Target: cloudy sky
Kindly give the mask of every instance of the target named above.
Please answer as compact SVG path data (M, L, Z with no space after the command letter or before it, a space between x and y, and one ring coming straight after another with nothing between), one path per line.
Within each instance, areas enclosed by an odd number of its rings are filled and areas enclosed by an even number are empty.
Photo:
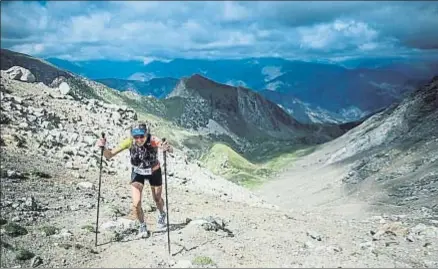
M224 1L204 2L150 2L144 1L108 2L26 1L1 2L1 47L41 57L57 57L72 60L107 59L138 59L146 62L155 59L192 58L227 58L273 56L294 59L326 59L337 60L352 57L371 57L400 55L412 57L438 55L438 2L350 2L260 2L228 2Z

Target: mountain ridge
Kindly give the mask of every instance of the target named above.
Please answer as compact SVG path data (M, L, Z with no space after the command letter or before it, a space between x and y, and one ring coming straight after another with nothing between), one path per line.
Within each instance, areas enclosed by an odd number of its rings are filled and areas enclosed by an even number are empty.
M202 59L176 59L169 61L153 61L145 65L121 63L119 69L135 71L136 77L148 78L157 77L173 77L178 79L196 74L200 74L220 83L233 86L240 85L258 92L269 89L288 94L292 94L302 102L310 104L310 107L319 107L328 111L316 117L317 122L326 118L326 114L332 114L336 121L346 122L352 120L357 120L365 113L370 113L387 106L400 99L404 93L414 89L431 78L427 75L438 71L438 66L431 63L418 64L406 62L399 63L395 65L385 65L374 67L362 66L352 69L333 63L309 62L266 57L264 58L226 59L222 60ZM337 111L349 110L351 106L360 110L355 118L348 117ZM290 102L278 102L288 111L298 110L307 111L300 106L296 107ZM307 115L300 117L307 123L311 123L312 114L318 114L318 111L309 110ZM272 101L277 99L268 95L263 95ZM121 77L118 72L114 77ZM126 74L125 79L132 76ZM116 66L111 62L109 66ZM84 65L88 62L80 62ZM417 71L408 72L412 69ZM397 90L405 88L401 91Z
M301 143L313 143L309 141L319 143L340 135L345 131L335 124L304 124L299 122L278 105L259 94L245 87L236 87L222 84L198 74L193 75L193 76L181 79L179 83L166 99L169 102L178 102L180 109L174 116L174 120L182 126L195 129L208 126L212 120L219 124L230 132L239 136L248 137L255 140L262 139L267 135L282 140L289 140ZM195 109L195 115L192 114Z

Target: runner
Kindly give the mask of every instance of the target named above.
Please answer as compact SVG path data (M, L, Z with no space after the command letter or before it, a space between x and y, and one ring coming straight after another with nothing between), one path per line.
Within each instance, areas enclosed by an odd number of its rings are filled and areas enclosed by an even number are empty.
M142 207L142 193L145 181L147 179L151 188L151 193L158 209L157 228L161 229L166 227L166 213L164 210L164 201L162 198L162 172L160 163L158 159L158 147L164 151L173 152L172 148L167 141L161 143L157 137L150 134L150 130L145 123L138 123L131 128L131 136L123 140L118 146L113 149L104 149L104 153L105 158L110 159L126 149L130 149L131 163L131 181L130 181L132 192L132 214L136 216L140 223L139 232L140 236L148 236L148 230L144 219L144 215ZM106 147L106 138L102 138L97 141L97 146L102 147Z

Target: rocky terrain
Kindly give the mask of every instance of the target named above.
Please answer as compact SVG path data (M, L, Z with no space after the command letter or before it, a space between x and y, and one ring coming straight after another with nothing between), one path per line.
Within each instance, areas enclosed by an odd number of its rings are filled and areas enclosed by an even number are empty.
M379 240L385 239L387 248L392 244L399 246L391 250L391 254L398 260L435 261L429 264L409 263L411 267L437 266L438 218L437 203L438 171L438 76L414 92L399 104L395 104L391 107L374 115L339 138L320 146L310 154L292 164L289 169L276 180L266 184L258 191L272 202L285 208L315 209L315 207L325 214L331 213L363 219L363 215L385 214L391 221L376 217L383 226L391 230L382 232L370 231L374 241L368 245L374 248ZM425 235L420 239L413 239L408 229L424 229L415 233ZM423 244L423 248L419 248L414 242ZM396 240L403 236L403 244Z
M86 240L93 238L89 232L93 223L95 208L99 158L99 152L94 145L101 132L105 132L112 147L127 135L126 129L132 121L140 117L133 109L109 104L93 99L81 98L77 101L68 93L63 93L61 88L52 88L40 83L33 83L10 79L10 73L2 71L2 89L1 93L2 109L1 119L2 129L2 254L2 266L12 266L18 262L13 258L23 251L25 261L28 253L20 248L25 248L29 251L40 249L39 253L46 252L43 263L48 266L64 266L77 264L81 258L79 253L75 254L78 260L65 263L61 260L51 260L59 248L96 252L87 246ZM187 163L183 152L178 150L167 157L170 189L176 188L175 193L188 193L192 195L209 195L226 202L235 201L266 207L270 206L241 187L216 176L201 167L199 163ZM110 221L114 214L124 216L129 208L128 168L129 160L127 155L103 163L103 201L102 216ZM20 240L20 236L26 236L34 242L29 246L29 242ZM37 264L41 257L31 262ZM178 195L174 202L178 205ZM206 202L212 199L204 198Z
M352 193L371 203L382 203L404 208L421 209L433 215L438 213L438 201L436 195L438 183L438 76L413 93L402 102L387 109L367 119L363 123L349 131L341 137L325 144L308 156L312 163L304 164L305 167L316 165L342 167L346 171L341 180L346 191Z
M1 70L1 267L259 267L438 267L438 217L434 210L436 182L436 91L436 80L400 105L375 115L339 138L318 147L313 153L295 160L277 179L252 192L212 173L199 161L187 159L187 140L190 134L169 122L148 115L142 110L129 106L129 96L109 93L106 88L87 80L59 80L45 84L37 79L24 81L12 72ZM127 127L135 119L147 120L160 137L166 136L175 146L175 152L167 157L171 255L167 254L167 235L155 227L156 209L146 188L143 203L151 236L145 239L136 237L135 223L130 217L129 161L127 153L103 163L103 169L98 237L98 247L94 245L100 153L94 144L103 131L107 135L111 148L127 135ZM419 204L411 209L405 204L398 204L396 210L376 206L377 190L386 189L370 182L392 170L403 174L382 182L397 181L411 188ZM379 155L378 147L406 151L384 157L381 162L373 163ZM402 164L410 167L415 164L415 169L402 170ZM356 165L362 160L368 160L363 166Z

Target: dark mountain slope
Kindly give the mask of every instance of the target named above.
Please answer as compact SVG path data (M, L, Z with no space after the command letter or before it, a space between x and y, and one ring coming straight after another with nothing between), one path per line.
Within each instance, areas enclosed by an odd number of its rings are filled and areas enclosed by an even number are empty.
M45 61L33 57L28 55L16 52L6 49L1 49L1 70L6 70L14 66L20 66L24 68L29 70L35 77L37 82L42 82L47 85L51 84L55 78L60 77L70 78L73 75L69 72L61 69Z

